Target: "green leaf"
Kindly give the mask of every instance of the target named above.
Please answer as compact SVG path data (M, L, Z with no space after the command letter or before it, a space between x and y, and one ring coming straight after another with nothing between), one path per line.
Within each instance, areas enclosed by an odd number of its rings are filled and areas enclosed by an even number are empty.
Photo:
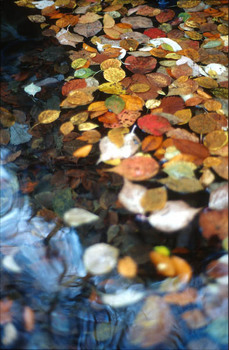
M74 77L77 78L87 78L93 75L94 73L95 75L95 71L94 71L89 68L83 68L76 70L74 73Z
M183 161L178 161L180 162L175 162L168 165L163 169L163 171L173 178L178 179L185 177L187 178L191 178L195 176L194 171L197 168L195 164L191 162Z
M116 95L112 95L112 96L107 98L105 101L105 105L108 109L117 114L121 112L124 109L125 105L125 101L120 97Z

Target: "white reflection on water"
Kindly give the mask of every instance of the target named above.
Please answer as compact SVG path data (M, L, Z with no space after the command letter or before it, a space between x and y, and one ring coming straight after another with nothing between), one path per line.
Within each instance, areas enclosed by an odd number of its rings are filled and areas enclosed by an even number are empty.
M49 292L57 291L60 286L60 277L69 278L73 276L78 277L82 277L86 275L82 259L83 250L76 230L68 227L61 227L52 238L49 243L49 247L44 244L44 240L56 226L56 222L46 222L43 217L33 216L33 212L28 196L21 195L16 174L6 165L0 164L1 184L1 200L0 223L1 245L1 259L3 260L8 254L13 256L15 261L23 273L26 277L26 283L29 283L30 277L35 283L37 288ZM13 267L11 270L9 265L7 269L13 273ZM2 158L8 153L2 152ZM19 280L21 276L16 276Z

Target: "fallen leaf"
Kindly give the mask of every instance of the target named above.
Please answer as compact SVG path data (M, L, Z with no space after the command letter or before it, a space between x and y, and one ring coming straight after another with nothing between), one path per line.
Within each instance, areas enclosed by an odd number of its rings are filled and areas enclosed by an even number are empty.
M115 167L110 169L106 169L106 171L114 172L122 176L131 181L142 181L150 178L156 175L159 170L159 165L153 158L146 156L137 156L133 157L130 157L121 161L119 165Z
M119 253L118 249L108 244L104 243L98 243L92 245L85 250L83 257L84 266L89 273L93 275L99 275L111 272L113 270L117 263Z
M192 221L194 217L202 208L195 208L191 207L185 202L181 200L175 201L168 201L163 209L155 212L148 217L148 220L151 225L157 229L169 233L174 232L182 229L188 225Z
M84 209L80 208L71 208L64 212L63 218L65 223L70 226L73 227L77 227L86 224L93 223L99 219L99 216L96 215Z

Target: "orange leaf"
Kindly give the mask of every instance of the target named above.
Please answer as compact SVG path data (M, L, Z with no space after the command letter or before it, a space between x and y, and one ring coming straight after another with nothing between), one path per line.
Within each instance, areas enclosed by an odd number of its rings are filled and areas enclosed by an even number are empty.
M73 155L74 157L83 158L88 156L93 146L94 145L89 144L87 145L86 145L77 149L77 150L73 152Z
M163 138L162 136L158 136L150 135L146 137L145 137L143 141L142 142L142 150L143 152L147 152L155 150L162 144Z

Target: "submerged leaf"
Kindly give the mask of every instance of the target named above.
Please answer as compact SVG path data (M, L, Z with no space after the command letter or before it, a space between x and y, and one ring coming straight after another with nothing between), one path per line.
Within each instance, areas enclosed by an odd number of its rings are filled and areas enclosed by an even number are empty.
M64 217L63 215L64 222L68 225L72 227L76 227L86 224L92 223L98 220L99 218L98 216L84 209L80 208L72 208L64 212Z

